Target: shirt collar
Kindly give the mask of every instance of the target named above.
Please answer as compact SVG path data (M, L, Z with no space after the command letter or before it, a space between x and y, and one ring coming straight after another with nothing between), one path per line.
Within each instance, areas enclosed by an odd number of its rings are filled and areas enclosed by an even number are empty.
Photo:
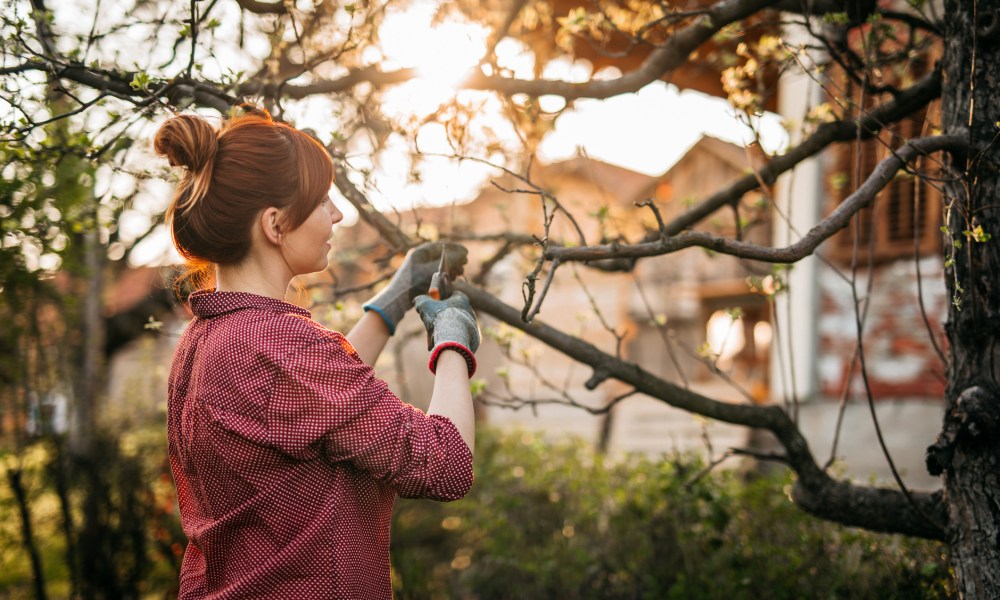
M207 289L192 293L189 297L190 309L196 317L212 317L237 310L248 309L256 309L267 310L280 313L291 313L311 318L311 313L304 308L273 298L245 292L220 292L213 289Z

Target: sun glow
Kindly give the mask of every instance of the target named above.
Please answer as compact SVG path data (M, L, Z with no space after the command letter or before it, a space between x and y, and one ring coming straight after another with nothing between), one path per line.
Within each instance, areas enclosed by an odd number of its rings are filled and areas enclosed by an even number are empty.
M434 3L418 3L404 11L395 12L387 16L379 31L382 51L387 64L405 68L415 68L420 78L428 83L453 90L470 75L486 51L486 41L489 31L483 26L473 23L453 21L434 22L435 7Z

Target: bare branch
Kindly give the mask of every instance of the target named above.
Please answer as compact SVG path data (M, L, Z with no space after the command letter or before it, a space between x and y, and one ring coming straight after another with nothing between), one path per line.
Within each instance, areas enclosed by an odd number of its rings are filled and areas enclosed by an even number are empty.
M533 306L529 304L525 308L523 319L528 322L534 319L540 311L545 298L549 290L556 271L559 265L559 259L553 260L541 292Z
M283 96L292 99L300 99L314 95L330 94L347 91L361 83L368 83L376 87L402 83L409 81L417 76L417 69L409 68L400 69L393 71L383 71L378 66L374 65L364 68L351 70L347 75L333 80L320 80L313 83L300 85L281 85L280 89ZM279 83L264 83L260 81L249 81L238 88L238 95L258 95L273 96L278 93Z
M387 240L397 250L408 248L414 245L409 238L374 207L368 200L353 184L349 179L343 157L335 150L328 148L334 159L334 183L343 196L358 210L360 218L377 231L383 239Z
M872 203L877 193L884 188L904 165L919 156L940 151L962 152L966 147L966 140L959 135L918 138L902 146L895 154L882 160L867 180L839 206L795 243L782 248L768 247L702 232L687 232L653 242L576 247L548 247L545 253L546 259L565 261L589 261L613 258L639 258L666 254L694 246L702 247L724 254L771 263L794 263L812 254L821 243L848 225L852 216Z
M149 103L151 96L150 92L135 89L129 84L133 81L134 73L88 68L78 63L60 64L50 64L37 60L32 60L14 67L19 73L32 70L50 73L56 78L68 80L137 104ZM212 83L189 79L178 78L164 83L152 96L166 98L173 103L178 103L181 99L191 100L198 105L214 109L223 113L236 103L237 99L223 91L221 86Z
M40 69L31 61L28 61L22 64L9 67L0 68L0 76L12 75Z
M790 170L803 161L818 154L835 142L854 140L860 127L862 139L867 139L875 135L889 124L901 120L940 96L941 90L941 74L937 71L933 71L892 100L867 113L858 121L840 121L821 124L809 138L787 152L771 160L756 173L746 175L728 187L716 193L667 225L665 231L666 235L675 235L699 222L720 208L737 200L749 192L759 188L762 181L768 184L774 183L780 175ZM660 238L658 233L644 241L652 241Z

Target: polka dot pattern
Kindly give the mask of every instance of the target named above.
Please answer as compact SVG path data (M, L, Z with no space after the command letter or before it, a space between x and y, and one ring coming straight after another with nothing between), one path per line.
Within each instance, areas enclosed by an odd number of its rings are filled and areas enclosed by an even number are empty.
M307 310L273 299L246 293L206 291L191 295L191 307L195 316L178 343L168 383L168 433L169 455L184 530L189 540L182 564L179 598L379 599L392 597L389 568L389 527L394 496L448 501L464 497L473 482L471 453L450 419L428 415L398 399L360 358L345 337L314 322Z

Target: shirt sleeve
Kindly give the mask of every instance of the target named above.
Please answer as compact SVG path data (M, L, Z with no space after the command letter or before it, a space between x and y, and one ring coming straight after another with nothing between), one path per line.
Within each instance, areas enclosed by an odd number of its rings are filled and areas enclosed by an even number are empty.
M464 497L473 481L471 452L450 419L436 415L430 416L397 398L361 359L341 334L324 330L285 357L280 367L265 410L268 443L294 458L309 459L318 454L330 462L347 461L393 488L401 497L452 500Z

